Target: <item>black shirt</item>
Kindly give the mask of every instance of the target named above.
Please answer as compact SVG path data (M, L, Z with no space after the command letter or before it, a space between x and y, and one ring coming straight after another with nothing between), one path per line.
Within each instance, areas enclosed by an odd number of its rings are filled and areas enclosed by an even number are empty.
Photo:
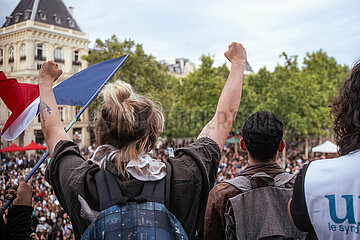
M302 231L309 233L307 239L317 239L315 232L311 223L305 199L304 184L306 172L310 164L305 164L298 174L297 174L293 190L292 200L290 206L290 212L293 220L297 228Z
M29 239L31 232L31 215L34 209L30 206L14 205L9 210L7 217L7 221L6 226L1 213L0 220L0 239L14 240L21 239Z

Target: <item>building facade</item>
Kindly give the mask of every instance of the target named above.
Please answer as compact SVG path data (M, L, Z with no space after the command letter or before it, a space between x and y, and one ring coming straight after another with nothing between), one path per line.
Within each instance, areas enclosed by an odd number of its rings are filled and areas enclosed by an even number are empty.
M176 77L185 77L189 74L195 70L195 64L189 61L189 59L183 58L182 58L169 57L164 60L160 60L160 63L165 66L169 74L170 74Z
M79 71L87 67L87 62L80 57L88 54L88 35L81 31L71 12L61 0L21 0L10 16L6 17L5 22L0 30L0 71L4 72L8 78L15 78L20 82L25 83L38 84L38 72L43 62L51 60L57 63L63 72L58 82L63 81ZM86 146L90 144L89 117L88 111L85 112L69 132L70 136L81 146ZM29 144L33 140L44 145L45 141L42 132L39 118L35 118L26 130L16 139L12 142L22 146ZM66 106L59 106L60 114L64 127L72 120L78 111L80 111L80 107ZM0 128L2 129L11 112L8 110L3 101L0 101ZM1 148L8 146L11 143L1 140Z

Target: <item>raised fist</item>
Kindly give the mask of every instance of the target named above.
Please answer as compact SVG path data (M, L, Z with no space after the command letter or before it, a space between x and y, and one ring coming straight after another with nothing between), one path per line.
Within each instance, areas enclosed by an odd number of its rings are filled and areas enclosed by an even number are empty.
M13 204L14 205L23 205L32 206L32 188L30 184L25 182L23 177L20 177L18 183L18 185L13 186L9 191L8 189L8 193L5 197L9 200L15 198Z
M42 83L47 83L52 85L54 81L56 81L61 74L62 74L62 70L57 67L59 66L55 63L51 61L50 61L43 63L39 72L39 82Z
M247 54L245 49L242 45L241 43L232 42L228 47L228 49L224 54L227 59L233 64L241 64L245 66L245 65L247 58Z

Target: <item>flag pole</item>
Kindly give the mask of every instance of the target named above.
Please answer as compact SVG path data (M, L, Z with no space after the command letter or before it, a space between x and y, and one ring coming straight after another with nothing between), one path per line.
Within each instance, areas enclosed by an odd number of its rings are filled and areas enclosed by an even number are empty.
M68 125L65 129L65 132L68 132L70 129L95 98L105 85L116 72L126 59L128 58L129 54L127 54L114 70L111 73L106 79L103 83L95 92L76 115L74 118ZM49 155L49 151L47 149L47 151L37 163L30 172L25 178L25 182L28 182L30 179ZM9 200L2 206L1 211L2 212L6 210L12 202L15 199L10 199L12 200Z

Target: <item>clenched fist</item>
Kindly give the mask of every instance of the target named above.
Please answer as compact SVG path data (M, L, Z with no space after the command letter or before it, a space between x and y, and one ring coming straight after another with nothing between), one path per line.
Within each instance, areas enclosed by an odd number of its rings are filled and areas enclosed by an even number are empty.
M57 64L51 61L50 61L43 63L39 72L39 83L42 84L46 84L52 86L53 82L57 80L60 75L62 74L62 70L60 69L59 69Z
M240 64L244 66L246 66L245 65L247 58L247 54L245 49L242 45L241 43L232 42L228 47L228 49L224 54L226 58L230 61L232 65Z
M11 189L7 190L6 200L10 200L14 199L13 205L23 205L32 206L32 188L30 184L25 182L23 177L20 177L18 183L18 185L14 185Z

